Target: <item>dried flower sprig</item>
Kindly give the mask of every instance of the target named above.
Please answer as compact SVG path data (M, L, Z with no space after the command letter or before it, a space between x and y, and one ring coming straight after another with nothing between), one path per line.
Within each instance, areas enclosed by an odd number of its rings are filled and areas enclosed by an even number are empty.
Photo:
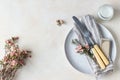
M91 58L93 59L94 57L92 53L90 52L90 48L88 44L84 45L86 46L81 45L79 41L77 40L79 39L73 39L72 42L74 44L78 47L75 48L75 52L82 54L86 54L87 55Z
M12 38L5 41L5 56L4 57L0 62L2 69L0 71L0 80L13 80L14 77L18 69L22 67L24 64L25 66L25 60L29 57L31 57L30 52L31 54L31 51L25 50L20 49L18 45L17 44L17 39L18 41L19 37L12 37Z
M63 24L65 24L65 21L60 19L58 20L56 20L57 25L60 26Z

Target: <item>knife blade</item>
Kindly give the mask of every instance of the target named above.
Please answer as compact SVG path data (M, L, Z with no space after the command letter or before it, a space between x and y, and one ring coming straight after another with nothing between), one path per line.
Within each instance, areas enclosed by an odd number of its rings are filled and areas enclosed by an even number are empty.
M91 46L95 44L93 40L89 37L87 36L91 36L91 34L85 25L78 20L77 17L73 16L73 19L78 26L77 25L77 29L82 33L82 36L83 34L86 39L89 45ZM81 26L83 27L80 27Z
M77 17L73 16L73 19L78 26L76 26L78 30L79 30L86 39L89 45L92 46L95 44L94 40L90 37L92 36L90 32L85 25L86 24L81 23L78 19Z
M98 46L92 39L91 36L92 36L90 32L85 25L81 23L77 17L74 16L72 17L75 22L78 26L79 27L77 27L80 32L81 30L82 35L86 38L86 40L91 48L92 51L96 58L98 63L102 70L103 69L104 69L106 64L107 66L109 63L108 59L106 57L99 47Z

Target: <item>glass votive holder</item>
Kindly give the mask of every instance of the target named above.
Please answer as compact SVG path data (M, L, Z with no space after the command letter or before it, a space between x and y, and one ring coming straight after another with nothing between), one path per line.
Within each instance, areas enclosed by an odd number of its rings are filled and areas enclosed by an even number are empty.
M114 14L114 10L112 6L108 4L104 4L106 5L101 6L98 11L98 15L100 19L105 20L111 20Z

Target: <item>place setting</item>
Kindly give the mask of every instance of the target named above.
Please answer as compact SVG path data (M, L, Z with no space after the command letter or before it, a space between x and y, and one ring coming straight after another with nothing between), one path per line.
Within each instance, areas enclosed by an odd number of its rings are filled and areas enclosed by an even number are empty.
M105 25L102 25L102 23L98 23L95 18L94 15L87 14L80 17L76 16L75 15L71 17L71 21L72 20L74 25L72 29L71 29L66 37L65 44L64 49L65 47L65 53L67 58L69 62L74 68L80 72L87 74L92 75L96 77L96 80L99 80L101 77L113 72L114 70L114 65L117 54L117 50L116 43L115 39L112 33L107 29ZM112 6L108 4L104 4L106 5L101 6L98 11L98 14L97 14L99 18L100 19L104 21L109 21L113 18L114 14L114 10Z

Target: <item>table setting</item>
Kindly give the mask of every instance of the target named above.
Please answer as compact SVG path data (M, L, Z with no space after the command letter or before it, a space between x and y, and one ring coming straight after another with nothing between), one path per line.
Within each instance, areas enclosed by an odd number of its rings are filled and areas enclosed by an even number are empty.
M114 39L112 35L109 31L105 31L101 29L104 29L102 25L95 22L94 18L90 15L85 15L87 16L83 16L80 21L79 21L77 17L73 16L73 20L76 22L75 26L76 27L72 29L68 35L65 46L66 55L68 59L73 66L80 71L82 71L86 73L91 73L87 71L89 70L83 70L84 68L85 67L90 65L91 69L92 67L92 71L96 76L97 77L98 77L106 73L113 71L113 61L115 61L117 50L116 49L116 44ZM78 53L83 54L85 53L86 56L89 64L87 66L85 62L85 58L81 59L79 59L78 55L73 55L73 53L71 52L73 52L75 48L73 49L71 48L73 48L71 44L70 45L70 41L74 43L78 46L76 50L77 50ZM71 40L71 36L72 38L73 39L75 38L74 33L76 33L78 38L78 39L75 40ZM100 50L99 46L103 44L104 42L109 43L102 46L100 47L104 47ZM110 34L112 38L107 38L108 34L107 33L105 37L105 32L108 33L110 33L109 37L110 37ZM88 50L86 50L86 47L84 51L84 46L88 46ZM102 50L103 48L104 52L103 54ZM84 65L83 67L78 65L83 65ZM81 46L82 48L83 46L83 52L82 50ZM96 60L93 58L94 56L96 59ZM102 40L105 40L103 43ZM111 58L114 56L114 59ZM112 52L114 53L110 53L110 51ZM106 52L106 56L104 55ZM83 63L81 64L81 60ZM82 24L83 23L85 24Z
M81 72L88 74L93 74L96 78L96 80L100 80L100 77L105 76L105 75L110 73L113 72L114 68L114 63L116 58L117 52L116 43L114 38L109 30L104 30L105 26L100 23L98 23L96 22L94 17L93 16L88 14L88 15L81 16L80 19L75 16L72 17L73 21L74 21L74 25L73 29L69 32L65 41L65 50L66 56L71 65L76 69ZM98 10L98 18L99 18L104 21L108 21L111 20L114 15L114 9L111 5L107 4L103 4ZM78 55L72 53L78 53L82 56L80 57L78 57ZM74 44L78 47L76 47L70 44L72 43ZM87 65L88 69L84 69ZM103 34L106 33L110 33L110 35L108 34ZM110 37L111 35L111 39ZM114 56L114 60L113 58Z
M39 79L46 80L120 80L120 62L119 55L120 33L119 35L120 25L120 5L119 0L91 0L93 1L87 0L48 0L9 0L0 1L1 6L0 7L0 35L1 33L0 40L0 80L41 80Z

